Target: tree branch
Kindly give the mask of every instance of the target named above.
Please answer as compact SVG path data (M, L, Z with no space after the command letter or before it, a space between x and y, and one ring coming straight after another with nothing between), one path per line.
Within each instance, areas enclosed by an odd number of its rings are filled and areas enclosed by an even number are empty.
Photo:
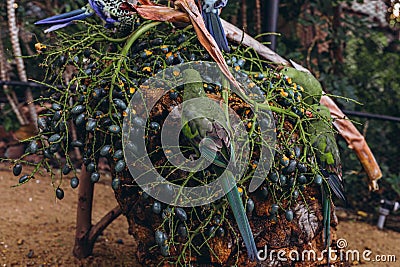
M237 43L240 43L246 46L252 47L259 55L270 61L274 63L285 65L289 65L290 64L287 60L280 56L270 49L246 33L230 23L222 19L221 21L228 39L229 39Z
M93 250L94 245L97 238L107 227L110 224L123 213L119 206L116 206L97 222L93 227L92 222L92 205L93 201L94 185L91 181L90 177L90 173L87 172L84 164L82 164L78 196L78 202L76 222L76 227L75 242L73 250L73 255L79 259L85 258L91 255Z
M73 250L74 256L80 259L87 257L92 254L93 245L89 244L88 241L89 234L92 227L91 220L92 222L92 206L93 198L94 186L90 179L90 174L86 171L86 167L83 163L80 176L80 183L78 189L78 203L77 210L76 227L75 244Z
M91 228L88 238L88 243L90 244L94 244L94 243L97 238L103 231L110 224L117 218L122 214L122 211L119 205L110 210L98 223Z

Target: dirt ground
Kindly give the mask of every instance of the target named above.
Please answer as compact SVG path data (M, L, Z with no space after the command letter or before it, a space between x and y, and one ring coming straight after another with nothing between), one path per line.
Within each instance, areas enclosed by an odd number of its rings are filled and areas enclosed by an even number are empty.
M125 219L122 215L110 225L99 238L95 246L93 256L80 261L74 258L71 251L74 243L77 190L71 189L68 179L64 180L62 188L65 192L65 197L62 201L56 200L50 178L45 176L39 176L33 181L20 187L10 188L18 182L18 177L14 177L8 164L0 164L0 266L137 266L134 253L135 243L132 237L128 235L127 229L128 225ZM367 249L372 250L371 259L378 255L395 255L398 261L394 263L355 261L354 265L369 266L400 266L400 233L388 230L378 231L375 226L354 220L345 220L340 222L338 230L338 237L346 240L348 249L358 249L361 253ZM95 189L93 221L97 221L111 209L117 205L110 184L111 177L103 175L100 182Z

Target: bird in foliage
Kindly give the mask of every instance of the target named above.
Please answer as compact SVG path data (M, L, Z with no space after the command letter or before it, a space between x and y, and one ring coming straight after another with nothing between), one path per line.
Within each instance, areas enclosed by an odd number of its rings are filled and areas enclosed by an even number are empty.
M247 250L248 256L250 260L258 260L257 255L257 250L252 232L250 226L236 182L234 175L230 170L226 169L231 159L235 160L233 145L231 142L231 134L219 122L227 123L227 120L221 110L216 110L220 106L210 107L211 106L204 107L208 114L212 114L217 116L218 120L203 118L205 117L190 119L189 113L198 115L200 106L196 105L193 107L189 105L182 111L182 134L188 141L198 156L201 155L206 159L212 163L212 168L219 177L225 171L226 176L222 176L222 187L225 193L231 208ZM182 72L184 84L184 102L190 100L198 98L207 98L206 94L203 89L203 85L200 73L193 69L187 69ZM208 139L212 141L208 142L203 141Z
M325 246L328 247L330 244L330 226L331 204L331 200L332 192L341 200L346 204L346 199L344 191L344 187L342 179L341 166L339 151L334 134L330 112L326 106L319 104L314 104L311 107L314 112L310 123L307 127L307 132L310 136L310 141L317 161L320 167L320 173L325 179L326 183L323 183L322 188L323 220ZM322 178L320 175L318 178Z
M134 19L132 15L130 15L130 11L120 8L120 5L126 1L120 0L88 0L88 4L80 9L75 10L65 13L57 15L35 22L36 25L50 25L51 27L45 30L45 33L51 32L65 27L71 25L75 21L79 20L83 20L95 14L101 18L106 23L105 26L106 28L117 27L119 32L124 33L131 30L133 25Z
M202 6L202 14L205 25L210 34L212 35L220 49L226 52L230 51L224 29L222 25L220 20L219 13L220 9L227 5L228 0L205 0Z
M303 95L304 102L310 105L319 103L322 95L322 87L320 83L311 73L299 70L292 67L285 67L281 70L281 74L291 79L292 83L296 83L304 88Z

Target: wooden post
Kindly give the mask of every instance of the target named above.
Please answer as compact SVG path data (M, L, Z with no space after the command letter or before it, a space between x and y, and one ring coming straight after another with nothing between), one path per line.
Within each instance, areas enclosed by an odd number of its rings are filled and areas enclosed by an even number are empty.
M82 164L80 179L80 183L78 191L78 201L77 212L76 227L75 244L73 250L73 255L79 259L85 258L92 254L93 245L88 244L89 238L89 234L92 227L92 205L94 189L94 185L90 179L90 174L86 170L86 166Z

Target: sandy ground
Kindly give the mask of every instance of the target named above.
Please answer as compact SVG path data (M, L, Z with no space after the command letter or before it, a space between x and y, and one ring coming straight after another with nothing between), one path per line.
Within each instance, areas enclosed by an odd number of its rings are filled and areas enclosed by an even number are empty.
M0 169L0 266L137 266L134 252L135 244L133 238L127 234L128 224L122 215L110 225L99 238L95 246L93 256L83 260L76 260L72 254L72 248L74 243L77 190L71 189L68 179L64 180L62 188L65 192L65 197L62 201L56 200L50 178L37 176L36 180L17 188L10 188L17 183L18 178L13 176L7 165L1 164ZM368 262L362 259L354 262L355 265L368 266L400 266L400 233L388 230L378 231L375 226L354 220L347 220L339 222L338 237L346 240L348 250L358 249L361 255L364 250L371 250L372 254L368 256L373 260L376 255L395 255L398 261L393 263L372 261ZM111 177L103 175L100 183L96 185L93 217L94 223L111 209L117 205L110 184Z
M17 178L1 164L0 179L0 260L1 266L61 266L130 266L135 265L134 240L127 232L128 224L125 217L121 216L108 227L99 238L95 246L93 256L81 261L74 258L72 252L74 241L77 198L77 189L72 189L69 185L69 179L63 180L65 196L64 200L56 200L50 177L42 177L38 176L35 180L17 188L9 188L19 182ZM102 180L95 188L93 222L97 221L110 210L117 205L112 189L109 185L111 178L103 175Z

